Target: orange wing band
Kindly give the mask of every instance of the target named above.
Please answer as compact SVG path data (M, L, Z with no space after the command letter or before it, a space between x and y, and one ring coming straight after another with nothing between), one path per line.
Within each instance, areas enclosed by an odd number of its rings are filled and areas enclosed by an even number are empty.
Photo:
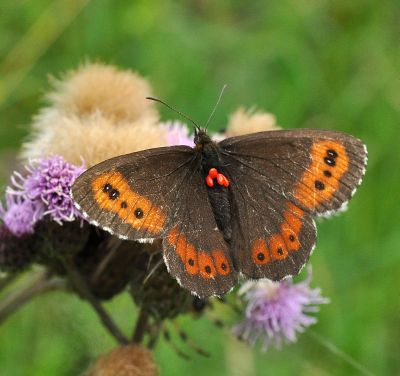
M160 234L164 226L166 219L165 213L159 208L146 198L133 191L122 174L118 172L109 172L95 178L91 185L95 200L100 207L105 210L116 214L123 222L128 224L138 230L145 230L152 235L156 236Z
M302 218L304 215L304 211L297 206L290 202L288 202L284 214L284 220L281 225L279 233L272 234L267 239L267 241L263 239L257 239L253 242L252 249L252 259L255 264L262 266L274 261L278 261L286 259L289 253L300 250L301 246L299 237L302 226Z
M331 200L335 193L339 188L341 177L348 171L349 165L349 159L347 155L346 150L343 144L337 141L327 140L322 140L314 143L311 148L311 164L303 174L300 181L296 184L295 191L295 197L306 209L314 209L322 203Z
M219 250L215 250L211 252L198 251L192 244L188 242L184 234L180 233L178 229L175 227L167 234L167 241L169 245L175 248L176 252L183 264L187 273L191 275L199 275L203 278L208 279L214 279L217 275L226 276L232 271L228 260L223 251Z

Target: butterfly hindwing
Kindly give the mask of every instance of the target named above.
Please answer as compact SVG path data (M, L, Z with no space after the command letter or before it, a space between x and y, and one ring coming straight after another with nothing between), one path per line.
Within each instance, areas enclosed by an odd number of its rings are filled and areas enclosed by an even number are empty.
M180 284L202 298L214 295L222 295L232 289L236 282L236 273L234 269L227 244L217 226L208 197L206 185L201 174L193 175L181 188L179 196L180 201L176 206L174 212L175 217L179 218L179 222L175 222L168 234L163 240L164 258L166 264L171 275L177 279Z
M226 172L231 182L231 190L233 198L233 215L231 253L238 270L251 278L269 278L277 281L288 275L297 274L308 258L316 242L316 230L312 215L323 215L339 210L348 200L360 182L365 170L366 152L363 144L350 136L335 132L311 130L300 130L296 131L274 131L227 139L221 142Z
M267 183L256 177L249 178L247 169L241 169L231 168L229 176L232 188L233 208L232 238L230 243L232 256L237 270L251 278L267 278L273 280L279 280L288 275L296 275L307 261L316 241L316 230L313 218L297 205L286 198L275 189L268 189Z

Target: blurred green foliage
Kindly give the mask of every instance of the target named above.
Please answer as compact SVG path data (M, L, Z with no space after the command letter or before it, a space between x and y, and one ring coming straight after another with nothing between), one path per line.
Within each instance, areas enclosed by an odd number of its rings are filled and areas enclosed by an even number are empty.
M227 1L196 0L192 1L52 0L19 1L3 0L0 6L0 154L17 149L27 134L31 118L43 104L42 95L48 88L47 75L57 76L87 60L97 60L136 70L151 80L156 95L175 105L201 122L206 120L223 83L230 85L213 121L214 130L226 124L229 114L240 105L253 106L276 114L279 123L286 128L303 127L326 128L348 132L364 140L368 146L370 157L366 176L347 213L319 224L319 243L312 258L314 281L332 301L318 313L319 322L313 329L319 340L307 333L301 336L297 344L266 353L248 349L205 319L195 321L186 316L180 322L199 345L212 353L210 360L195 355L188 362L178 357L168 344L161 341L155 353L164 375L332 375L372 374L391 375L400 374L400 301L399 297L400 253L399 212L400 172L399 141L400 66L399 31L400 2L393 0L319 1L315 0ZM80 373L95 356L112 348L114 344L90 308L73 296L55 293L39 298L25 307L0 327L0 374L9 376L30 375L75 375ZM122 296L107 305L128 332L135 313L127 297ZM343 353L365 368L363 372L351 365ZM161 108L164 119L176 116ZM225 310L215 314L229 317Z

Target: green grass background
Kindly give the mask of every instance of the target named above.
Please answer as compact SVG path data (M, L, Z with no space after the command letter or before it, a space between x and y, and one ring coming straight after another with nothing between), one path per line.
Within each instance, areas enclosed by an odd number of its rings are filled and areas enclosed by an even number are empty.
M177 106L201 122L206 120L223 83L230 85L213 120L214 130L226 124L229 114L240 105L254 106L276 114L279 124L286 128L313 127L345 131L363 139L368 147L370 157L365 180L344 214L318 224L319 243L311 261L314 272L314 286L320 286L332 303L322 308L312 335L301 335L297 344L264 353L244 346L205 319L182 318L181 323L198 344L212 353L210 360L194 355L191 361L183 360L162 340L157 348L156 358L164 375L356 375L361 374L400 375L400 236L399 232L400 152L400 89L399 2L395 0L342 0L198 1L46 0L2 0L0 6L0 151L3 165L9 153L18 149L27 134L31 118L43 104L43 93L49 88L47 77L74 68L89 58L136 70L150 79L156 95ZM79 375L92 358L114 346L113 341L100 325L93 311L76 297L62 293L54 293L37 299L26 306L0 327L0 375L10 376ZM106 305L125 329L130 332L135 312L126 296L121 296ZM164 118L175 118L174 114L161 109ZM217 314L228 319L230 315L223 310Z

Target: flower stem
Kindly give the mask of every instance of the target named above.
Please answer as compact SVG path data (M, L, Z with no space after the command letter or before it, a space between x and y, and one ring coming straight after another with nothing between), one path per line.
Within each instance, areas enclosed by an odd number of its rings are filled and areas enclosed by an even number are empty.
M148 315L146 311L142 308L141 307L139 314L138 320L137 320L136 324L132 338L132 342L135 343L141 343L148 327Z
M92 306L98 315L101 321L105 327L114 338L121 344L128 344L129 342L112 319L97 299L90 290L86 282L71 262L65 261L64 265L68 273L69 277L71 281L74 286L81 294Z
M10 293L0 304L0 323L4 322L10 315L14 313L26 303L36 296L42 293L55 290L65 288L65 281L58 279L49 279L49 276L47 272L42 272L38 278L34 278L25 288Z

